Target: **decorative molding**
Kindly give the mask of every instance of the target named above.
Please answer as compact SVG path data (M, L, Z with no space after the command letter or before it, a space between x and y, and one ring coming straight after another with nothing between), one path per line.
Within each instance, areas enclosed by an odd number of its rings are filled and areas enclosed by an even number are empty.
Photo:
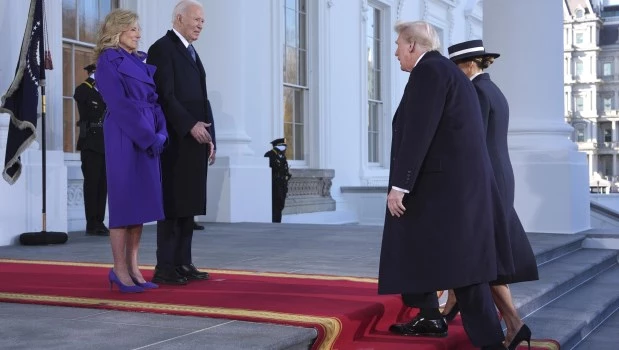
M367 0L361 0L361 18L363 22L367 22L368 18L369 7L368 2Z
M458 0L424 0L422 6L423 19L429 23L444 31L447 34L441 40L444 47L451 45L452 41L452 36L454 28L454 20L455 22L453 11L458 4Z
M399 0L397 5L396 20L400 20L401 16L402 9L404 5L405 1L406 0Z
M83 188L83 180L69 180L67 188L67 202L69 208L74 207L84 207Z
M481 39L483 31L483 0L469 0L464 10L465 20L466 20L467 36L466 36L468 40L477 39Z

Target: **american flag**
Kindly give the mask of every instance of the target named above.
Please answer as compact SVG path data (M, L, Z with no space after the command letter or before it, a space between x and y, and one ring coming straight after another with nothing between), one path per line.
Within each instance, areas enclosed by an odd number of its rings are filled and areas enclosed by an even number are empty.
M43 0L31 0L29 13L16 71L15 77L7 92L2 98L0 108L0 113L9 113L10 121L6 149L5 162L2 174L4 179L10 184L14 184L21 174L22 168L20 156L36 138L37 113L39 92L39 87L45 79L44 58L43 5Z

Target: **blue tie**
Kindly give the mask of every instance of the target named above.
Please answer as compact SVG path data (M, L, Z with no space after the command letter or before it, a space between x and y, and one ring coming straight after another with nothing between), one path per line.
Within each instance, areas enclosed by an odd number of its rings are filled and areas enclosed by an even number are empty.
M194 61L196 61L196 53L194 47L190 44L187 48L190 54Z

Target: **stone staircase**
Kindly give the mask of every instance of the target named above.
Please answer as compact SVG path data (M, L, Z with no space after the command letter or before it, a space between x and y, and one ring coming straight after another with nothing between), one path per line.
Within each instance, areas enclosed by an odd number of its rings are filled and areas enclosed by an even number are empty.
M532 330L534 338L550 338L559 341L562 349L594 349L599 350L619 348L619 335L615 328L619 323L619 280L618 254L616 250L583 248L587 235L564 235L530 234L531 242L535 250L539 268L540 280L511 285L514 302L525 322Z

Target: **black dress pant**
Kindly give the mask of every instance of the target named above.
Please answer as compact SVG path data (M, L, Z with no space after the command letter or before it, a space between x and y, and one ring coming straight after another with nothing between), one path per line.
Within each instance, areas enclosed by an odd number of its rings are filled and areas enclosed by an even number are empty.
M187 265L192 264L191 248L192 244L194 216L162 220L157 222L157 269L170 270L182 265Z
M482 283L454 289L460 310L463 325L465 330L473 345L478 347L494 345L503 341L504 337L502 329L497 313L490 288L488 283ZM402 294L404 304L410 307L421 308L438 308L438 297L435 291L431 293L415 294Z
M105 214L107 195L107 182L106 177L105 154L86 149L83 149L80 154L81 162L81 168L83 176L83 192L85 212L85 216L87 224L87 229L94 229L103 224Z

